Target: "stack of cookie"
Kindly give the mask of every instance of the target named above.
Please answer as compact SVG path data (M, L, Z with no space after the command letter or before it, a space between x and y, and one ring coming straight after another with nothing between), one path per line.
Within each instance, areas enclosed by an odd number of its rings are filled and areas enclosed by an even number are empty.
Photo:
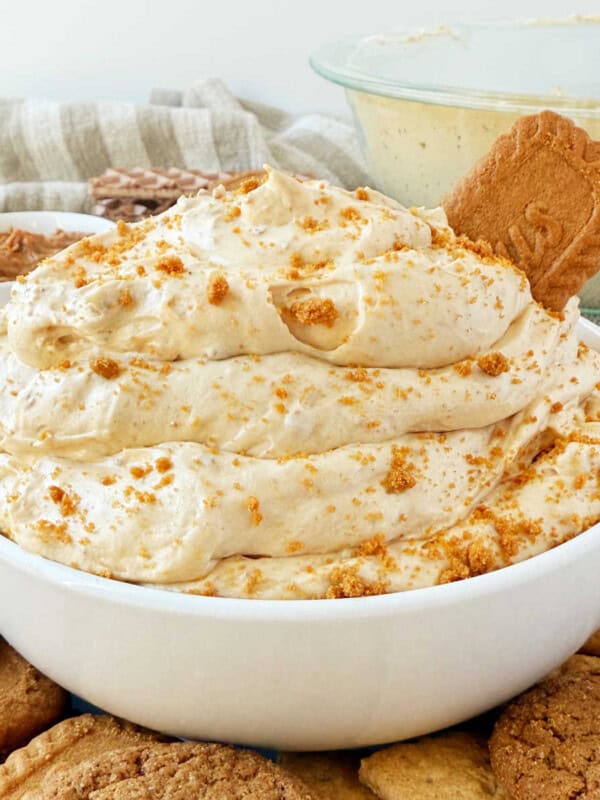
M590 800L600 798L600 657L587 655L575 655L538 685L509 704L498 716L488 742L482 731L489 719L475 721L461 730L454 730L384 748L358 762L352 754L281 754L280 761L289 770L296 773L322 800L463 800Z
M13 750L28 742L31 738L54 723L63 713L67 704L66 692L49 679L42 675L4 641L0 638L0 761Z
M192 195L203 189L210 190L221 184L232 189L248 177L263 176L264 170L229 172L222 171L214 172L196 169L166 168L147 168L137 167L125 169L112 167L108 169L101 175L90 179L89 187L93 202L92 213L115 221L137 222L148 216L159 214L173 206L181 195Z
M254 800L319 800L298 777L255 752L217 744L179 742L107 715L84 714L63 719L67 704L67 695L63 690L32 667L6 643L0 640L0 747L6 760L0 766L0 799L5 800L209 800Z
M280 753L278 765L254 752L219 744L177 741L107 715L66 716L67 694L33 667L0 639L0 748L6 760L0 764L0 799L7 800L378 800L589 800L600 798L600 663L597 636L584 647L587 652L572 657L538 685L509 704L504 710L468 723L462 728L389 746L361 759L357 752L319 753Z

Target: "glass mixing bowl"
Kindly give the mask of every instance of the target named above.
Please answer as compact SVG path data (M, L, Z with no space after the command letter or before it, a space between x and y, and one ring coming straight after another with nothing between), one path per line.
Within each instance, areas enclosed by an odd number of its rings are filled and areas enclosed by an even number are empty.
M573 119L595 139L600 139L600 17L576 17L566 20L540 20L459 25L429 31L401 30L386 34L351 38L321 47L311 56L311 64L317 73L345 88L375 188L409 205L436 206L450 189L510 126L519 117L548 107ZM582 295L583 306L600 310L600 277L589 281Z

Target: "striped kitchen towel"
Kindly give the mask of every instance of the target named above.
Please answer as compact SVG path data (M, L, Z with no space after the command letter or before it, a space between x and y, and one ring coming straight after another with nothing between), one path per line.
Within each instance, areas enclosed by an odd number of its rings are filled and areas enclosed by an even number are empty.
M266 164L304 174L313 174L351 188L368 182L355 131L349 122L319 114L297 116L257 104L244 103L233 96L220 80L213 79L199 82L185 91L154 90L148 105L107 102L82 102L64 103L35 99L0 99L0 211L44 209L78 211L89 211L91 204L87 189L87 178L103 173L108 167L174 167L232 171L256 168Z

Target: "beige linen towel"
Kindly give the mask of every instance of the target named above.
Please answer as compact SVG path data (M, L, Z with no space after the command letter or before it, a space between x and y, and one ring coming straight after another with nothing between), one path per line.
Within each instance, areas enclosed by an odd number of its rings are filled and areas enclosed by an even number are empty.
M155 90L148 105L108 102L85 102L63 103L34 99L0 99L0 211L41 209L87 211L91 206L87 191L87 179L111 167L158 166L230 171L255 168L267 163L287 170L317 175L351 188L368 182L354 130L350 123L320 114L297 116L256 104L244 104L233 96L220 80L200 81L185 91Z

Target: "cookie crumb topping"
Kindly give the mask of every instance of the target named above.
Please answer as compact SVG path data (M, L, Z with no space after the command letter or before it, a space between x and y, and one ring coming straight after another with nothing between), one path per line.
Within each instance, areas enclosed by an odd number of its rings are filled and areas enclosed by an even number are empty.
M209 280L207 290L207 298L209 303L216 306L220 305L222 303L229 291L229 284L225 276L221 274L212 274Z
M99 357L90 361L90 367L93 372L102 377L108 380L112 380L118 377L121 373L121 367L117 361L108 357Z

